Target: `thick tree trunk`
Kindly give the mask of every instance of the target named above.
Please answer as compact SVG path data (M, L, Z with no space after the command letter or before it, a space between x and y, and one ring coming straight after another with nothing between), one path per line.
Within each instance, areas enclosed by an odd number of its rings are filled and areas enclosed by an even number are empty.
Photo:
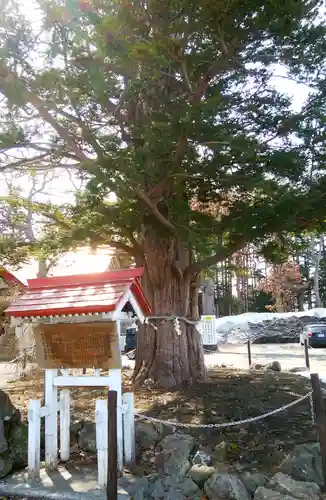
M150 379L160 387L169 388L205 379L206 373L204 358L200 335L195 326L192 322L198 319L197 280L195 276L188 276L185 272L191 261L190 252L178 245L175 239L171 238L163 239L157 236L153 229L148 229L144 239L145 268L144 285L147 296L152 307L152 315L147 324L139 327L136 362L134 374L134 382L141 385L146 379ZM171 319L179 316L180 320Z
M49 270L46 260L42 259L38 260L38 268L37 277L39 278L43 278L47 277Z

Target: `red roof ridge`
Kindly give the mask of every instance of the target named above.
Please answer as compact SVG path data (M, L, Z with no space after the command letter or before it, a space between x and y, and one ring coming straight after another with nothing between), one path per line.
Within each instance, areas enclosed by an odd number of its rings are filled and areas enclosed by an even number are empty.
M133 296L144 316L150 314L151 308L140 283L140 278L144 271L143 267L116 271L109 271L102 273L55 277L29 280L29 286L22 295L16 298L6 312L9 316L18 317L39 317L54 316L104 313L116 310L121 310L121 300L127 301Z
M32 279L28 280L28 289L39 289L61 287L66 287L82 285L113 283L125 281L133 281L140 278L144 272L144 268L134 268L132 269L128 269L108 271L99 273L86 274L62 276L58 276Z

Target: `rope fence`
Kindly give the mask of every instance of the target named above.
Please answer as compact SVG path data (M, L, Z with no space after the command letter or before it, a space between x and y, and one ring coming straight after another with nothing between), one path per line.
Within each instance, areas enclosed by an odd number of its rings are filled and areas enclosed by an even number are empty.
M146 420L154 423L161 424L174 427L187 428L206 428L215 429L232 427L239 426L256 422L285 411L288 409L297 405L309 398L312 402L313 391L310 392L283 406L260 415L237 421L212 424L198 424L177 422L169 420L161 420L153 417L147 416L141 413L135 413L136 417L141 420ZM314 424L314 419L312 415L312 420ZM313 413L313 405L311 408Z
M306 394L283 406L260 415L236 421L229 422L202 424L186 423L160 419L148 416L141 413L134 413L135 417L139 420L145 420L157 424L161 424L174 427L181 428L214 429L218 429L234 427L254 423L285 411L298 405L304 401L309 399L310 406L312 425L315 426L320 447L320 452L322 463L322 470L325 486L326 484L326 424L324 398L320 380L318 374L311 374L311 380L312 390Z

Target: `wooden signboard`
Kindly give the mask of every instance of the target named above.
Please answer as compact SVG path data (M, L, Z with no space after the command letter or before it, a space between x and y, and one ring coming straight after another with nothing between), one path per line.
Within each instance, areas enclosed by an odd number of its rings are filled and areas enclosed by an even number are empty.
M46 369L69 368L89 368L112 369L121 368L121 358L116 327L116 322L77 323L42 324L34 327L34 331L36 346L36 356L39 366Z

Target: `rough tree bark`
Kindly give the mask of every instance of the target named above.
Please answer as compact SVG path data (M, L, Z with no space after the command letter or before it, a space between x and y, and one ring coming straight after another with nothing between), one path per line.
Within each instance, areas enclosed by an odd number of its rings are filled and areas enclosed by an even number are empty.
M136 385L142 384L147 379L151 379L161 387L169 388L202 380L206 378L206 371L200 335L194 324L180 319L179 328L175 321L167 318L175 316L193 321L198 319L197 295L198 291L197 282L197 277L189 275L187 271L191 262L191 252L179 245L174 236L159 237L153 229L148 228L144 237L145 272L144 283L146 294L152 307L152 317L149 322L139 328L135 369L133 378Z

